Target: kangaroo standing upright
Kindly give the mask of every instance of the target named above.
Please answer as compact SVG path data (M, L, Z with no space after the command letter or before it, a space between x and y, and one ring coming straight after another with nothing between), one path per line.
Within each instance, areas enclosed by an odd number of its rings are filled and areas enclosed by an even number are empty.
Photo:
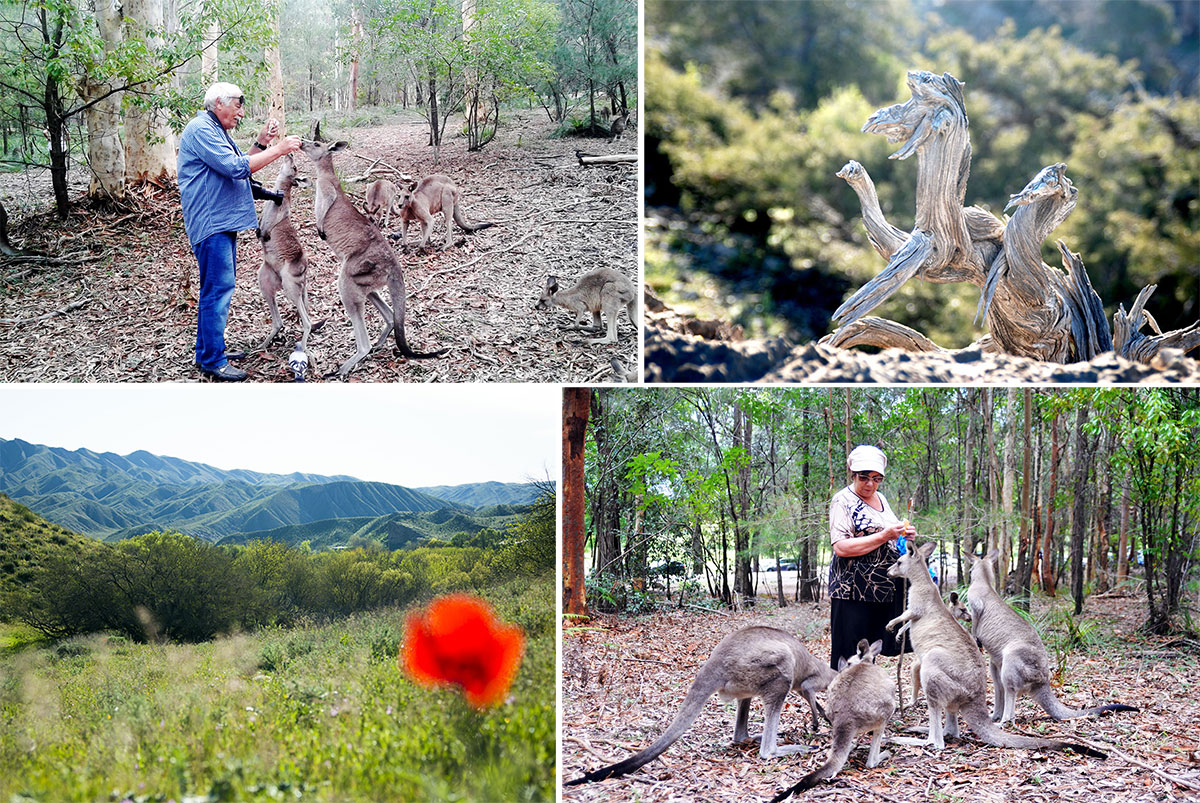
M365 198L365 211L382 229L386 229L390 222L390 215L395 207L398 189L394 183L386 179L378 179L368 187Z
M1021 736L1005 732L993 723L987 709L987 676L982 656L973 639L954 619L928 572L927 561L937 544L929 541L916 549L910 540L908 552L889 568L887 575L909 579L907 607L904 612L885 625L889 631L906 622L911 622L912 644L921 664L921 683L924 688L929 714L929 739L923 743L940 750L944 748L944 735L957 736L959 732L959 716L965 719L977 738L989 744L1011 748L1070 750L1098 758L1106 758L1105 754L1083 745ZM947 716L944 731L942 719L943 712Z
M410 359L438 357L445 349L430 353L417 353L410 348L405 337L405 291L403 271L395 253L380 230L353 205L342 190L333 166L332 155L348 147L344 140L328 145L312 141L303 141L300 148L316 166L317 178L314 210L318 235L327 242L341 261L338 283L338 291L354 330L357 352L338 369L337 374L343 379L372 349L365 321L365 309L368 299L383 316L386 326L373 347L381 346L393 330L400 353ZM378 291L385 286L389 289L392 306L384 302Z
M736 744L747 741L750 700L755 697L763 697L765 719L759 753L761 759L811 750L808 746L777 745L779 720L787 694L796 689L808 702L812 715L814 732L818 727L818 712L824 714L816 700L816 692L825 689L835 676L834 671L811 655L802 642L790 633L772 627L750 626L734 632L720 642L699 670L679 712L663 734L650 746L620 762L588 773L564 784L574 785L621 776L636 770L661 754L692 725L711 696L718 693L723 699L738 699L733 739Z
M831 745L826 763L774 798L770 803L778 803L793 794L810 788L822 781L834 777L845 764L858 736L864 732L873 731L866 767L873 768L890 755L886 752L881 753L880 749L887 721L893 714L895 707L894 687L886 672L874 663L882 648L882 639L870 644L863 638L858 644L857 653L848 660L840 657L837 677L829 685L827 692L827 708L832 731Z
M279 203L267 202L262 209L256 233L263 247L263 263L258 272L259 285L272 318L272 329L263 342L254 348L255 352L263 350L272 342L282 328L282 320L275 299L280 289L296 308L302 325L301 343L305 349L313 326L307 292L307 257L290 217L290 198L293 187L307 185L307 180L297 175L293 157L289 153L281 161L281 167L274 190L284 197Z
M637 327L636 312L637 308L636 293L632 282L620 272L607 268L600 268L585 274L571 289L560 291L556 276L548 276L544 291L534 308L538 310L548 310L554 304L576 313L584 320L589 312L592 317L592 326L574 327L596 332L602 331L601 312L607 317L607 333L605 337L589 339L589 344L607 344L617 342L617 319L622 306L626 309L631 322Z
M1002 724L1012 719L1018 697L1027 693L1056 721L1113 711L1138 711L1136 707L1120 704L1103 705L1085 709L1070 708L1057 699L1049 683L1049 657L1043 642L1032 626L1003 600L995 589L994 562L1000 552L994 548L985 558L969 555L972 565L968 599L973 616L973 634L990 656L990 668L995 694L995 706L992 719Z
M407 227L410 222L419 222L421 229L421 238L417 248L424 248L428 241L431 231L433 215L443 211L446 224L445 248L449 248L452 242L453 228L451 220L466 232L473 232L495 225L491 222L471 223L466 220L461 204L461 191L448 176L437 174L423 178L401 190L397 202L400 212L402 249L407 247Z
M631 114L627 111L613 118L610 128L610 143L617 139L622 138L627 125L628 119Z

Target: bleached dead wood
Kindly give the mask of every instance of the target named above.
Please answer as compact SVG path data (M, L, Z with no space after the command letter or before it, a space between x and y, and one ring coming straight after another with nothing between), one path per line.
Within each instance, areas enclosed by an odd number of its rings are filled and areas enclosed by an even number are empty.
M584 166L596 164L631 163L636 163L638 159L637 153L626 153L606 155L589 155L576 150L576 156L580 165Z
M978 343L989 350L1058 363L1082 361L1108 351L1148 364L1161 349L1176 348L1187 351L1200 347L1200 324L1163 334L1142 309L1153 287L1143 290L1128 316L1122 308L1114 319L1115 338L1080 256L1058 242L1064 270L1041 262L1041 245L1075 208L1078 192L1066 175L1066 165L1060 162L1042 169L1007 205L1018 208L1005 223L979 207L963 208L971 153L962 84L947 72L940 76L924 71L908 73L909 101L877 110L861 129L904 144L890 159L918 158L916 226L906 233L885 220L873 181L862 166L852 159L838 173L858 195L869 241L888 263L884 270L845 301L833 315L843 326L821 341L836 346L870 345L920 351L941 350L925 336L895 322L864 317L914 276L936 283L968 282L982 289L977 318L983 317L991 333ZM1157 332L1150 337L1138 331L1148 321Z

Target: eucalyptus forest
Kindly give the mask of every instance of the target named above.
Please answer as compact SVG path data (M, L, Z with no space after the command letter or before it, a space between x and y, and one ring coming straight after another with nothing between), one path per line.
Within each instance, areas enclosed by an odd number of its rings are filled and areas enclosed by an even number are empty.
M634 149L614 132L637 107L637 4L628 0L264 0L0 3L0 375L7 379L151 381L188 377L188 330L196 311L195 264L183 230L175 181L177 137L214 81L234 83L244 93L246 118L232 136L243 151L269 119L278 122L278 134L350 143L335 168L353 202L362 205L369 184L383 179L402 185L432 174L445 174L461 189L468 218L496 225L441 252L398 255L405 269L418 279L410 284L415 323L464 348L462 360L416 368L422 378L527 378L536 373L581 377L616 355L634 362L626 333L620 353L538 352L556 316L525 316L550 272L572 280L591 264L633 269L636 246L636 174L630 161L585 166L575 152L609 157ZM310 264L309 283L314 319L333 318L308 355L322 372L345 353L352 338L334 287L338 262L311 233L311 194L297 191L292 213ZM241 345L260 339L270 320L251 267L241 271L230 316L230 339ZM259 381L287 380L287 348L254 352L249 374ZM368 379L409 378L404 365L366 365ZM257 267L263 249L245 236L238 264ZM500 273L507 281L483 289L480 271ZM461 324L446 316L423 323L424 309L455 312ZM272 165L254 177L270 187L278 168ZM283 305L290 332L297 313ZM297 157L301 174L313 167Z
M821 662L829 657L830 498L847 484L847 454L858 444L878 446L889 458L880 492L917 530L908 547L934 542L930 568L943 596L954 590L965 601L972 557L995 551L998 592L1037 629L1050 655L1052 681L1060 698L1140 706L1140 713L1052 724L1050 731L1103 747L1110 759L1093 767L1057 756L1031 764L1025 750L1001 751L1003 763L983 772L977 740L936 755L892 746L893 762L866 772L855 757L834 783L865 795L883 790L896 799L927 799L931 789L976 799L997 783L1023 801L1048 793L1108 794L1118 788L1169 796L1200 788L1190 767L1194 741L1168 735L1186 713L1170 699L1196 684L1200 538L1200 392L1184 388L778 388L568 389L564 397L564 780L650 744L674 715L700 664L723 636L742 626L768 625L796 634ZM824 759L760 759L755 749L728 745L733 706L709 702L697 726L662 757L624 779L569 788L569 800L631 799L651 789L721 800L774 795ZM807 731L807 709L794 694L780 724L784 742L826 744ZM1026 701L1017 705L1017 733L1047 735ZM916 724L906 680L894 726ZM881 658L899 685L900 661ZM745 782L731 790L726 779L736 772Z

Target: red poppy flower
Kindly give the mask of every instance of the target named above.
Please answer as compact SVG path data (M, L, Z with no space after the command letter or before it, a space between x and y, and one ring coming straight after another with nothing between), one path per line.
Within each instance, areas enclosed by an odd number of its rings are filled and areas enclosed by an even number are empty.
M431 687L448 683L461 687L469 703L478 708L502 702L513 681L523 652L524 634L519 627L502 623L496 619L492 610L484 600L470 595L456 594L435 599L425 612L408 616L406 624L406 635L400 658L402 668L419 684Z

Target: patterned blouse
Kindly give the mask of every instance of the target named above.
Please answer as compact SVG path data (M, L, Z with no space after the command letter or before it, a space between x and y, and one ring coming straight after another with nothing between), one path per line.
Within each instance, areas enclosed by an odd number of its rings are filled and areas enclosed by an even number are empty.
M828 585L830 598L835 599L876 602L893 602L896 591L896 581L886 575L887 569L900 558L895 541L889 541L867 554L851 558L847 558L834 554L830 569ZM873 534L899 522L882 493L875 493L883 507L882 511L876 510L865 503L850 487L846 487L833 496L830 507L831 544L846 538Z

